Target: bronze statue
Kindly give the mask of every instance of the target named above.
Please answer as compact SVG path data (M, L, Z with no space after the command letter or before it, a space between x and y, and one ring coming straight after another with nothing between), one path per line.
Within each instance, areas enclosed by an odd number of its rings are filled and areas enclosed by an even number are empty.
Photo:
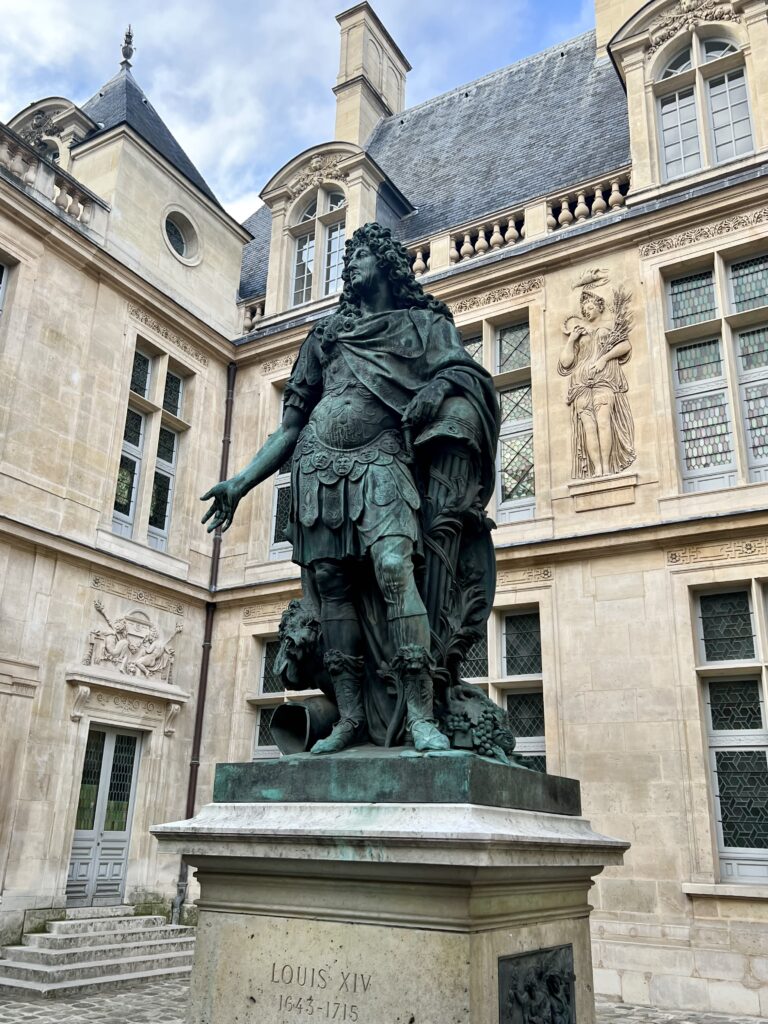
M447 306L424 292L411 272L406 250L375 222L358 229L347 243L339 307L313 329L303 344L285 389L283 423L242 472L210 489L202 498L215 501L202 520L226 531L242 496L292 458L292 559L302 566L303 600L290 606L282 622L279 670L292 689L318 687L318 666L324 666L319 685L336 701L339 717L330 734L313 744L313 753L333 753L367 739L378 745L412 744L421 752L463 747L505 759L515 745L500 708L458 678L458 664L473 641L484 634L495 588L495 562L485 506L493 490L499 422L498 402L490 375L466 353Z

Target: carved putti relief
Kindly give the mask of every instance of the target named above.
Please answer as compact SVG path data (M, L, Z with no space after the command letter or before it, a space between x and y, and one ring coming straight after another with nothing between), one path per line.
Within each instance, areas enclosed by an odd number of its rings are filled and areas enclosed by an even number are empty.
M646 51L646 56L649 60L657 50L682 30L692 30L702 23L724 21L736 22L741 21L741 16L735 13L732 3L719 0L678 0L671 8L654 22L649 31L650 44Z
M630 333L632 328L631 294L621 287L613 289L610 305L602 293L610 282L608 272L600 267L585 271L572 286L579 294L579 312L566 318L562 327L565 340L557 367L559 375L570 378L566 401L571 410L572 436L572 477L578 479L607 476L621 472L634 462L636 455L634 445L634 424L627 396L628 386L623 367L631 357Z
M111 619L106 612L102 601L98 597L93 604L103 623L89 634L87 652L83 663L87 665L102 665L127 676L157 679L171 683L176 650L171 644L174 637L182 632L183 626L178 622L173 632L166 640L162 640L158 629L143 610L135 609L126 615Z

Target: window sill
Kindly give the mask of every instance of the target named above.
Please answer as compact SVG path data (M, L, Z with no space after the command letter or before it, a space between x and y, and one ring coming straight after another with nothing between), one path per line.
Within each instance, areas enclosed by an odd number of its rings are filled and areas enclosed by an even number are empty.
M189 563L150 547L117 535L106 529L96 529L96 548L141 565L172 576L180 580L187 580L189 573Z
M684 894L691 896L714 898L768 900L768 885L749 883L745 882L736 884L704 883L682 883L681 887Z

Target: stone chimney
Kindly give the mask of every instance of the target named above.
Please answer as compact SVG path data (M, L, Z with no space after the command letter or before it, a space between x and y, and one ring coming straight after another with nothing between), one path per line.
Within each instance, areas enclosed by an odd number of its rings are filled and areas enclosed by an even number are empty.
M368 3L362 2L336 16L341 30L340 69L334 92L337 100L335 138L362 146L380 118L399 113L404 108L405 88L405 77L411 66Z
M607 55L607 44L616 32L636 13L645 5L645 0L595 0L595 6L597 57L603 57Z

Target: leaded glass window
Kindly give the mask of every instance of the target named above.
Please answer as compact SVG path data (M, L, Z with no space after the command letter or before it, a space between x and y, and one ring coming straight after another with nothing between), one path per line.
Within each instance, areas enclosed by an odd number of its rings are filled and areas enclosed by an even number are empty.
M744 69L738 69L709 80L708 85L711 125L715 163L720 163L751 152L753 148L752 135Z
M736 481L736 456L727 385L720 339L716 338L675 347L672 353L681 466L684 489L689 491L708 489L733 485Z
M671 179L701 169L701 147L697 119L696 101L693 87L689 87L660 98L659 105L662 158L666 178Z
M276 747L276 743L271 730L271 721L276 707L261 707L258 713L258 719L256 737L256 747Z
M539 611L509 613L504 619L503 644L503 670L505 676L540 674L542 669Z
M730 275L732 284L734 309L739 312L745 310L768 304L768 255L763 255L732 264L730 268Z
M501 328L498 333L497 351L498 373L522 369L529 366L531 361L530 350L530 330L528 322Z
M525 767L546 773L545 737L543 695L541 690L527 692L510 691L506 695L506 708L509 726L516 738L516 754L521 757Z
M166 375L163 400L163 409L170 413L171 415L179 417L181 414L181 403L183 382L181 377L169 371Z
M488 654L488 642L487 635L473 642L468 649L460 665L459 674L464 678L485 678L489 675Z
M463 339L463 344L466 352L474 359L481 363L482 363L483 348L483 340L481 335Z
M114 748L105 815L104 831L122 832L126 830L131 793L137 742L136 737L122 734L118 734L115 738Z
M282 693L285 688L282 680L275 671L275 665L280 646L280 640L264 640L262 650L262 658L260 684L260 692L264 694Z
M126 414L122 445L113 505L113 517L112 521L113 531L126 536L130 536L135 516L139 480L141 469L145 429L145 416L130 407Z
M753 730L762 728L763 719L760 695L760 681L752 679L747 680L739 679L730 681L711 681L709 685L709 702L711 727L713 731Z
M672 327L677 328L712 319L717 316L717 307L715 295L713 271L705 271L669 281L669 295Z
M315 242L314 233L301 235L296 241L296 254L294 272L293 305L295 305L309 301L312 296L312 285Z
M324 286L324 294L329 295L341 290L342 284L341 274L343 267L343 262L345 239L345 225L343 221L333 225L328 229L326 237L326 252Z
M137 350L135 350L134 355L130 386L131 391L145 398L148 396L150 377L150 372L151 360L143 353Z
M768 850L768 758L765 750L715 750L715 761L718 799L723 846L727 847L756 850Z
M171 507L177 455L178 435L164 426L159 430L156 465L153 477L153 483L150 506L148 542L158 550L165 550L170 527Z
M699 605L704 656L706 661L747 660L755 658L754 631L748 594L746 590L723 592L700 596Z
M289 483L275 488L275 507L272 543L276 545L290 543L289 531L291 502L291 485Z
M758 328L740 332L737 337L737 353L739 361L739 368L743 374L755 370L768 370L768 328L763 326ZM768 295L765 299L768 303Z
M757 481L768 479L768 327L763 326L739 332L735 337L742 419L744 426L750 480Z

